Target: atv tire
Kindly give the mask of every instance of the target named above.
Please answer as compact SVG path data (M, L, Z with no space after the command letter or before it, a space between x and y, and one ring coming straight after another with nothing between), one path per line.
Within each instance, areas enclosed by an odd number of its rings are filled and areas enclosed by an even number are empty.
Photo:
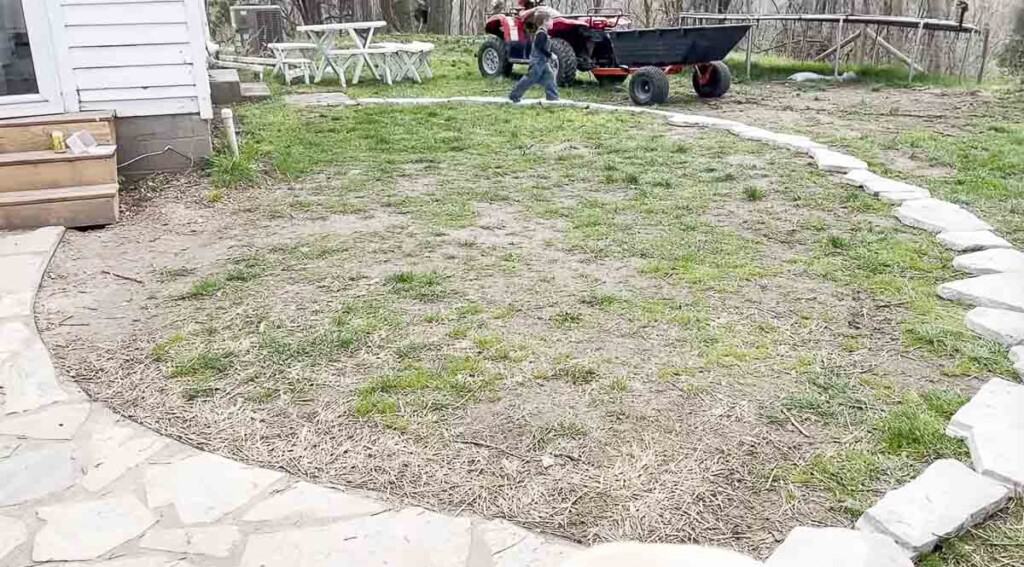
M508 60L504 42L499 38L495 36L489 36L480 47L477 54L478 68L482 76L486 78L494 78L499 76L508 77L512 76L513 65Z
M667 101L669 93L669 79L666 73L658 67L649 66L641 68L632 74L628 88L630 97L634 104L641 106L663 103Z
M729 89L731 85L731 72L728 66L724 62L716 61L709 64L710 68L707 74L706 81L701 85L701 74L699 69L696 65L693 70L692 79L693 87L698 96L702 98L718 98L724 95Z
M555 59L553 67L557 86L570 86L575 80L577 69L577 61L576 54L570 43L560 38L550 39L550 50Z

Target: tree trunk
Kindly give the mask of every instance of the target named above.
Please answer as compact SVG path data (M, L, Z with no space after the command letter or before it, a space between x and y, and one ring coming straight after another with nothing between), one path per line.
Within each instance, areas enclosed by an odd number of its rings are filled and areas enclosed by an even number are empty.
M429 33L446 35L450 33L451 0L428 0L429 12L427 26L427 30Z

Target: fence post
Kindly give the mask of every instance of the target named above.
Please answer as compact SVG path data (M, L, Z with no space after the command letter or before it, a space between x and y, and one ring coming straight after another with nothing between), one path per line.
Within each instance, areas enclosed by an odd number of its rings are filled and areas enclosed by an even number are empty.
M977 74L977 82L981 83L983 78L989 50L990 28L986 26L983 32L981 62Z
M840 17L836 35L836 51L834 55L834 66L833 73L835 78L838 78L839 74L839 70L843 40L844 17Z

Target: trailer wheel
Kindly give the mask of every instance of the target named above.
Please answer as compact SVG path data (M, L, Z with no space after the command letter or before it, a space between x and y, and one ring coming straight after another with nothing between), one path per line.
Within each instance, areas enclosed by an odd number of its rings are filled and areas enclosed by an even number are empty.
M550 40L550 48L551 52L554 57L553 69L558 86L569 86L574 82L577 71L577 61L576 54L571 44L565 40L560 38L555 38Z
M692 81L694 89L698 96L702 98L717 98L723 96L729 89L731 85L731 73L729 68L723 61L716 61L709 64L703 65L696 65L693 70Z
M666 73L658 67L649 66L641 68L632 74L628 88L631 100L636 104L642 106L664 103L668 99L669 91L669 79Z
M495 36L489 36L480 47L477 54L478 64L479 71L483 77L490 78L501 76L507 77L511 76L513 65L508 60L504 42L499 38Z

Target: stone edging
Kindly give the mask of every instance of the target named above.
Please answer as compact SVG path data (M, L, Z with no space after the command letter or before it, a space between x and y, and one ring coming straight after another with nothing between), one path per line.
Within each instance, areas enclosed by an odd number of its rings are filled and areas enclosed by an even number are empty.
M119 557L91 565L187 566L186 553L202 564L299 567L335 564L484 567L554 566L567 559L574 565L648 548L597 547L579 554L577 546L523 530L504 521L448 516L417 508L394 508L375 495L312 485L279 472L252 467L182 445L118 417L58 376L33 322L33 300L40 280L64 230L52 227L0 237L0 375L4 395L0 423L0 563L18 565L36 561L74 561ZM1024 442L1024 386L994 378L952 418L947 433L967 439L976 472L953 460L933 462L916 480L887 494L857 521L857 529L797 527L764 563L769 567L819 565L828 558L881 567L907 567L919 553L983 520L1024 488L1024 463L1016 456ZM1024 374L1024 256L991 231L991 227L961 207L932 198L925 189L870 174L864 162L801 136L780 134L723 119L644 108L565 101L554 103L533 100L520 103L654 114L666 117L671 125L724 129L744 138L785 146L809 154L822 170L845 174L843 179L888 202L901 204L895 213L902 223L932 231L947 248L971 253L958 256L953 266L978 276L941 285L940 296L977 305L966 317L967 327L1010 348L1018 372ZM352 99L336 94L290 95L288 102L301 105L443 104L448 103L512 104L503 98L457 97L442 99ZM761 565L749 558L692 546L675 548L673 560L702 559L707 567Z

